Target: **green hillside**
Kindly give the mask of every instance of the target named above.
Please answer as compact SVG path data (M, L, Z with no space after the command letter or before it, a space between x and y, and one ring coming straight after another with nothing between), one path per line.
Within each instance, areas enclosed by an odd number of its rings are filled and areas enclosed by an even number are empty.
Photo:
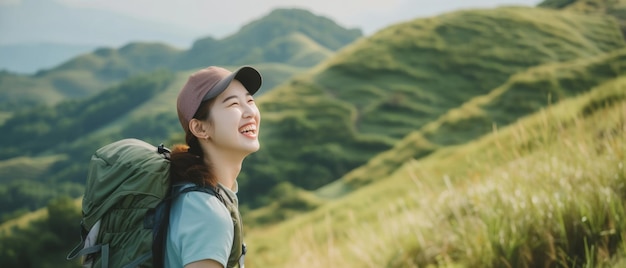
M329 57L334 53L334 51L324 47L310 39L304 34L295 32L282 37L278 37L269 44L265 53L266 57L266 62L284 62L294 66L311 67Z
M197 40L181 59L177 69L188 69L206 65L206 62L211 62L217 65L236 65L253 64L267 62L291 62L300 66L312 67L327 55L329 51L335 51L350 43L363 35L359 29L345 29L329 19L324 17L317 16L308 11L299 9L276 9L263 18L251 22L242 27L237 34L229 36L221 40L210 37ZM302 51L315 55L305 60L300 57Z
M138 73L142 72L151 71L158 69L171 68L169 65L182 51L167 45L158 43L131 43L118 49L110 48L100 48L91 53L79 56L66 62L51 70L38 72L37 76L44 76L49 73L77 70L84 70L94 72L101 81L119 81Z
M542 110L513 124L464 145L446 147L424 158L407 160L389 176L376 177L373 183L306 214L270 226L248 230L246 240L251 251L247 260L250 267L532 267L622 267L626 262L626 249L624 242L626 223L622 220L626 215L624 185L626 181L626 135L626 75L597 85L588 93Z
M306 190L316 189L343 176L350 171L364 164L375 155L390 148L408 134L437 119L475 97L485 95L505 83L511 75L542 64L594 57L624 47L623 37L613 19L545 9L523 8L498 8L489 10L476 10L456 12L432 18L419 19L392 26L349 46L305 75L299 77L263 96L258 102L263 114L262 149L247 161L240 179L240 191L245 198L260 198L283 179ZM420 146L426 149L421 156L427 155L437 147L425 138ZM505 115L514 119L532 111L520 111ZM575 95L575 91L565 88L563 97ZM538 102L546 104L544 95L537 93ZM468 137L458 142L467 141L473 137ZM254 203L264 201L252 199Z
M546 0L538 5L539 7L559 9L576 12L595 15L605 16L607 15L617 19L622 32L626 34L626 1L622 0Z
M82 194L84 185L84 176L87 172L86 162L96 149L106 143L127 136L132 136L132 128L112 133L104 137L91 138L91 133L96 132L105 125L126 116L139 106L163 92L172 82L174 76L171 72L161 71L129 79L123 83L82 101L64 101L53 107L43 107L18 113L6 121L0 128L4 136L0 140L0 174L3 178L0 182L0 202L3 208L0 212L0 221L44 206L53 198L60 196L78 197ZM144 126L143 134L145 138L155 137L163 140L168 136L167 132L153 131L164 123L175 127L176 119L161 123L158 117L145 120L135 126ZM158 121L157 127L150 128L150 123Z
M487 94L473 98L457 108L452 109L437 119L428 123L418 130L411 133L395 144L393 148L369 160L367 164L353 170L338 181L320 190L320 196L335 197L360 186L390 175L397 168L412 159L417 159L445 146L461 144L475 139L500 127L515 122L521 116L533 113L552 103L572 97L589 90L598 85L622 75L626 75L626 49L620 49L597 57L566 62L541 65L513 75L507 82Z
M108 48L100 48L91 53L78 56L52 69L41 71L34 75L20 75L7 72L0 73L0 111L7 112L28 109L41 104L55 104L65 100L85 98L128 78L135 75L160 69L171 69L171 61L181 52L164 44L148 43L132 43L118 49Z
M16 114L8 120L0 127L3 137L0 141L0 159L7 159L20 156L32 156L44 152L54 146L77 139L97 129L102 125L124 115L146 100L162 91L171 81L172 74L164 71L160 71L130 79L119 85L83 101L76 101L70 100L62 102L53 107L41 107Z
M278 9L265 16L247 24L237 32L221 40L208 37L197 40L189 50L183 50L159 43L131 43L119 48L99 48L92 52L74 58L52 69L40 71L35 75L31 76L13 74L6 72L0 73L0 120L10 117L17 107L31 107L41 104L52 105L67 99L78 99L88 97L133 76L161 69L180 71L203 68L209 65L281 65L276 73L274 68L265 69L270 79L263 85L261 93L286 80L303 69L313 66L331 55L338 49L359 38L362 34L360 30L343 28L327 18L315 15L308 11L297 9Z
M541 7L559 9L567 10L592 14L606 14L615 16L619 19L626 19L624 11L626 11L626 1L622 0L546 0L537 5Z

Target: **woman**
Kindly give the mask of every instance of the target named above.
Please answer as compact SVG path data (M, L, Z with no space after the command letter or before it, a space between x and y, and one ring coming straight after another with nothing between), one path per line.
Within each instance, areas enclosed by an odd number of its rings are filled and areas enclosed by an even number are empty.
M239 213L237 209L237 178L244 158L260 148L258 138L260 119L260 114L252 96L261 87L262 79L258 71L251 67L245 66L231 72L223 68L212 66L192 74L178 96L177 105L179 119L186 135L186 146L174 146L171 157L170 178L174 186L181 187L201 186L216 190L214 194L193 191L182 194L172 204L165 256L165 267L183 267L187 268L208 267L232 267L243 266L243 256L245 249L242 240L242 228Z

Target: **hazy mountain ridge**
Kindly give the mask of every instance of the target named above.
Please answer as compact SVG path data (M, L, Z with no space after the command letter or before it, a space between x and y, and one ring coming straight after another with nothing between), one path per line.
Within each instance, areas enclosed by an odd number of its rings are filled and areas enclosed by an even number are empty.
M232 65L253 64L263 62L289 62L292 56L287 50L277 53L272 50L280 50L280 46L276 46L275 42L284 43L278 40L287 38L292 34L299 33L299 39L305 39L300 41L292 40L297 49L311 49L311 53L320 53L322 57L329 51L335 51L363 35L359 29L345 29L329 19L324 17L315 16L308 11L299 9L277 9L260 19L251 22L242 27L236 35L232 35L221 40L217 40L211 37L197 40L190 50L186 52L181 61L177 66L181 69L188 69L202 66L202 62L212 62L216 65ZM319 62L316 58L311 61L295 61L301 66L311 67ZM224 52L221 53L211 53L215 50Z
M0 81L0 109L6 112L15 107L34 104L54 104L62 99L80 98L91 95L134 75L161 69L178 71L203 68L209 65L228 65L278 63L293 67L293 71L282 78L283 82L300 68L313 66L330 55L337 49L363 35L360 30L347 30L324 17L315 15L308 11L296 9L279 9L243 27L239 32L220 40L209 38L200 39L187 51L162 43L136 42L117 48L103 47L69 60L52 69L42 70L32 76L24 75L15 75L4 71ZM264 91L276 84L268 83L263 86ZM22 86L25 84L38 84L38 87ZM61 95L53 97L38 97L48 95ZM278 71L277 76L285 73Z
M0 44L0 68L7 72L17 73L25 75L33 74L40 70L52 68L69 59L94 50L98 46L92 45L72 45L55 43L39 42L40 43L17 44Z

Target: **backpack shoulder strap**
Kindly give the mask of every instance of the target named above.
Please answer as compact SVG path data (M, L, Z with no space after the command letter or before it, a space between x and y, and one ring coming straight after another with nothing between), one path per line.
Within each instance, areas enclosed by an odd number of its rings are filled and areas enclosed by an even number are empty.
M153 237L152 252L153 268L163 268L164 262L165 247L169 225L171 207L173 201L181 195L189 192L196 191L203 192L217 197L222 203L226 204L224 198L218 193L216 189L194 185L193 186L183 185L176 185L178 186L173 186L167 197L156 207L154 214L154 224L152 229Z

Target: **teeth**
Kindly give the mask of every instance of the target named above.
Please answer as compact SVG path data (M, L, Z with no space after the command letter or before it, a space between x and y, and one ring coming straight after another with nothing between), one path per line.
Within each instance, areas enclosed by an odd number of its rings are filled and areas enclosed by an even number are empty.
M248 125L243 128L239 131L243 133L244 132L254 131L256 130L256 126L254 125Z

